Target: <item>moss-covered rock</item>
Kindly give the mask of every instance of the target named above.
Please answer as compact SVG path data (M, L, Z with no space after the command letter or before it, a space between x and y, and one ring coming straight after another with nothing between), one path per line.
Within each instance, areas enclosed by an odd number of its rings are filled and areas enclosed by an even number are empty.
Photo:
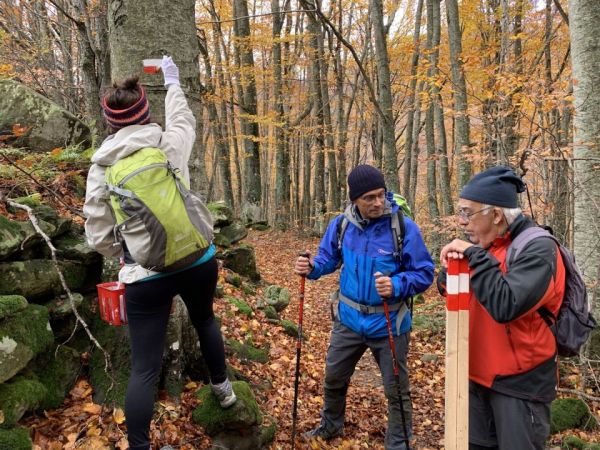
M59 407L74 384L80 372L80 362L79 353L75 350L66 346L60 346L56 351L46 352L40 355L30 364L32 372L36 375L38 380L46 389L46 395L40 403L39 407L43 409L49 409Z
M200 402L193 412L193 421L202 426L208 435L213 436L222 431L239 430L243 430L262 423L262 416L253 393L247 383L241 381L237 381L232 383L234 391L237 397L237 402L229 408L222 409L216 398L212 393L209 386L205 386L198 391L196 395Z
M47 349L53 341L54 336L50 327L47 307L39 305L29 305L16 316L0 321L0 383L8 380L25 367L34 356Z
M281 312L289 305L291 298L290 294L288 289L275 285L271 285L266 288L264 292L266 304L274 307L277 312Z
M218 246L220 247L227 248L231 247L232 243L230 239L224 235L223 235L218 231L215 230L213 239L213 243Z
M32 442L29 435L29 430L21 427L9 429L0 429L0 450L32 450Z
M224 263L224 266L243 276L246 276L253 281L260 281L260 275L257 270L255 256L253 247L247 244L240 244L238 247L224 251L221 255Z
M563 431L567 429L578 428L586 430L590 430L597 427L597 422L587 406L582 400L573 398L555 399L551 405L551 434Z
M274 320L278 320L281 318L280 317L276 310L273 306L268 305L261 309L267 318L268 319Z
M0 319L4 319L12 316L23 310L27 307L28 303L25 297L18 295L0 295Z
M51 320L55 320L64 318L73 314L70 301L67 295L65 294L57 297L45 304L48 309ZM77 308L82 304L83 300L83 295L79 293L73 292L72 294L74 303L76 308Z
M31 301L47 298L62 293L63 288L54 264L51 260L36 259L27 261L16 261L0 263L0 294L15 294L24 296ZM59 261L59 266L70 289L76 290L82 287L86 281L87 271L85 266L79 263L68 261Z
M37 151L49 151L55 148L70 145L82 144L83 148L87 147L91 142L91 132L88 126L81 122L77 117L23 84L12 80L0 80L0 129L10 129L16 122L28 130L20 136L13 142L13 146L28 147Z
M105 371L105 362L103 353L95 348L91 351L90 363L90 382L94 389L94 401L100 404L117 405L123 408L127 385L131 369L130 360L131 356L128 327L124 326L119 327L111 326L104 322L97 315L91 318L91 328L92 332L100 344L110 354L113 371L114 388L109 392L112 380Z
M298 327L296 323L292 321L284 319L279 322L280 324L284 329L285 333L289 335L289 336L296 337L298 336ZM306 337L303 333L303 340Z
M243 300L232 296L226 295L225 300L234 305L239 311L241 313L247 316L247 317L251 317L253 312L252 308Z
M564 438L560 449L569 450L576 450L574 449L583 450L600 450L600 444L593 443L589 443L584 441L578 437L571 435Z
M238 274L234 273L227 273L225 277L225 281L230 284L238 288L242 286L242 282L241 278Z
M4 415L4 421L1 426L5 428L13 426L27 411L33 411L39 407L47 395L47 390L42 383L36 380L27 379L22 377L18 377L6 383L0 384L0 410Z
M247 341L244 344L234 339L227 339L226 343L228 350L236 354L238 358L242 360L246 360L255 361L260 363L264 363L268 362L269 353L268 350L262 349L255 347L252 343Z
M62 259L78 261L84 264L91 264L100 261L101 255L88 246L84 235L79 234L72 232L70 232L56 238L53 242L57 251L57 258Z
M261 446L265 446L273 441L277 430L277 423L274 418L269 416L265 416L263 422L263 427L261 427L261 433L260 438L261 442Z
M213 219L213 224L215 228L220 228L229 225L233 220L233 211L223 202L212 202L207 204L207 207L211 214Z
M246 237L248 233L246 227L239 221L235 220L230 224L221 228L219 234L227 239L230 243L230 245L238 242Z
M21 244L24 238L21 226L18 222L12 221L1 215L0 216L0 260L4 259L19 250Z

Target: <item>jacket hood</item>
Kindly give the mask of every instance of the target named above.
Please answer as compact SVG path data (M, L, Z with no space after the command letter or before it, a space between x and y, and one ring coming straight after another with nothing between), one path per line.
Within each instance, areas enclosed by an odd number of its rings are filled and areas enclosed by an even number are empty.
M134 125L128 126L120 130L116 133L106 138L100 147L93 155L91 159L92 162L103 166L110 166L120 159L129 155L144 147L159 147L162 135L162 128L157 124L148 124L146 125Z
M355 204L353 202L349 203L344 212L344 216L346 217L348 221L359 228L363 230L370 223L370 219L363 219L360 215ZM393 193L387 190L386 194L386 198L383 215L380 218L388 217L392 215L392 213L396 213L399 207L393 199Z

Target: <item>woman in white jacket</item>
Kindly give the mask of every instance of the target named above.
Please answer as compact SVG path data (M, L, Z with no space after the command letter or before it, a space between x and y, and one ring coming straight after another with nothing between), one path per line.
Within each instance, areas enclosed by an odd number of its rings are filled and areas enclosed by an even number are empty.
M189 185L188 162L195 139L195 120L180 86L178 69L170 57L164 56L161 67L167 91L165 103L166 122L164 132L157 123L150 123L149 107L145 92L135 77L114 84L102 100L103 114L112 133L94 154L88 176L84 213L86 217L85 229L88 244L107 257L124 258L125 264L119 274L119 280L125 284L125 295L131 343L132 369L126 395L125 410L130 450L146 450L150 449L149 428L153 410L156 381L160 371L167 324L173 296L179 294L185 303L199 337L202 353L209 369L212 389L223 408L235 404L236 398L226 374L226 369L223 340L213 312L213 300L217 279L217 264L214 256L216 248L212 244L197 261L178 271L161 273L152 271L137 264L127 250L127 243L115 239L115 216L110 203L105 177L106 169L121 159L143 148L159 147Z

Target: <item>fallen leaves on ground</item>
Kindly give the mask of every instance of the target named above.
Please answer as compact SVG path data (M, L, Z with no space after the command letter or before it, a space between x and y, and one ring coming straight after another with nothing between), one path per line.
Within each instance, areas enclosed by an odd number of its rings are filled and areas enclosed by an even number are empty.
M296 359L296 339L285 334L282 327L268 322L256 304L266 286L273 284L287 287L292 295L292 302L281 314L282 318L297 322L299 278L292 271L293 263L300 250L309 249L315 255L319 239L300 235L295 231L251 231L246 241L255 247L257 264L263 281L255 294L249 294L225 282L226 270L220 272L219 283L224 286L226 294L241 298L253 307L254 313L250 318L236 312L237 308L223 299L216 299L215 309L222 321L222 331L225 338L246 342L250 336L254 346L269 349L269 361L265 364L228 357L228 362L247 377L263 413L274 418L277 423L277 431L271 449L287 449L291 447L292 413ZM309 444L301 442L300 435L318 425L323 399L324 364L331 326L328 298L330 292L336 289L337 275L331 275L314 282L306 282L303 327L306 338L302 343L297 418L297 448L332 450L383 449L386 420L386 403L378 367L368 351L358 364L348 392L345 431L344 437L327 442L315 441ZM118 450L128 450L123 410L94 404L90 384L82 378L73 388L63 407L23 421L31 430L36 450L81 449L95 450L114 448ZM443 449L444 407L444 327L415 329L411 334L409 365L414 413L414 449ZM160 394L150 432L153 446L171 445L180 450L205 449L210 447L210 440L191 419L191 413L197 404L194 394L203 383L189 379L180 398L174 400ZM443 317L444 305L431 288L426 295L425 304L416 306L416 315ZM583 433L582 439L594 440L594 433ZM562 434L552 439L559 443Z

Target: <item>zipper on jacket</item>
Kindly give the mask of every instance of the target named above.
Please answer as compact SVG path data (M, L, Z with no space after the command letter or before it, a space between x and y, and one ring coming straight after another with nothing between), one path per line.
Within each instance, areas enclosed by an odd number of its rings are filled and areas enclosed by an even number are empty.
M520 364L512 337L511 331L510 329L510 325L505 325L505 327L510 346L519 371L523 370Z

